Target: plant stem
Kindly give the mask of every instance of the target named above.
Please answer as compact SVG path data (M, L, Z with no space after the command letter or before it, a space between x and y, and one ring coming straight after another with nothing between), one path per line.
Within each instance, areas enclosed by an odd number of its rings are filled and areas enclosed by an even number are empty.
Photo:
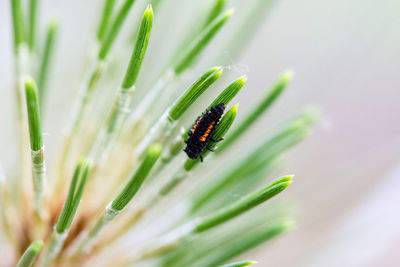
M158 172L159 174L163 168L169 163L170 163L173 158L180 152L181 152L185 144L183 138L180 136L182 135L178 135L171 143L168 148L168 149L161 158L161 163L156 170L154 176L157 176Z
M133 94L135 88L133 87L130 89L126 89L120 88L115 100L110 113L108 116L106 123L97 136L95 141L89 153L89 158L93 160L95 164L102 162L110 145L115 138L115 135L119 133L123 126L127 116L129 112L129 106L131 102Z
M103 229L121 212L112 208L111 205L108 205L105 212L97 221L84 238L80 243L76 253L76 255L80 255L80 254L89 252L92 246L92 244Z
M46 168L44 158L44 150L43 148L37 151L31 151L32 165L32 171L34 190L35 195L34 200L34 204L35 210L42 218L44 215L44 204L46 177Z
M59 253L61 250L66 238L67 238L68 233L67 232L63 233L60 233L54 230L51 236L46 249L44 253L41 257L39 261L38 266L43 267L48 267L51 262Z
M170 69L164 73L158 80L155 84L148 92L145 96L140 102L138 106L137 106L129 117L128 124L134 127L146 113L155 102L157 97L159 97L171 82L173 82L177 77L173 70Z

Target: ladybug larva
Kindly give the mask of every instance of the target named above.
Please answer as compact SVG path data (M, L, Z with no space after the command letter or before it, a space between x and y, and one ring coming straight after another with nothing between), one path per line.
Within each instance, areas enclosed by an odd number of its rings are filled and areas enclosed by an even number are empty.
M201 154L205 148L211 151L215 151L209 147L208 148L208 143L210 140L214 142L218 142L224 139L215 140L212 136L213 132L215 128L222 116L224 112L226 105L224 104L218 104L199 116L194 124L191 128L188 133L189 137L185 142L187 145L184 150L190 159L197 159L199 156L202 162L203 159Z

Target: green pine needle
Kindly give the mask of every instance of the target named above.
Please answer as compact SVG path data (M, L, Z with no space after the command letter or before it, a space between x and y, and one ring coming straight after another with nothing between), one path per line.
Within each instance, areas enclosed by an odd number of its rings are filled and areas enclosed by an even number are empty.
M144 158L142 162L131 178L116 198L106 207L106 211L97 221L80 242L80 243L74 255L79 255L84 252L88 252L90 249L92 244L97 237L101 232L119 213L121 211L126 207L136 194L140 188L160 156L162 151L162 148L160 144L155 144L150 146L147 150Z
M158 6L161 2L164 2L160 0L149 0L150 4L154 7Z
M222 103L226 105L228 105L231 100L238 94L245 84L247 80L247 75L243 75L234 81L220 93L216 99L209 105L208 109Z
M176 59L180 57L181 51L185 50L192 41L205 29L222 13L226 2L225 0L215 0L215 2L210 5L205 12L197 12L195 20L194 18L194 23L188 27L188 32L184 36L181 41L174 54L175 55L172 59L172 63L174 63ZM204 21L203 24L199 25L199 21Z
M37 240L32 243L31 244L25 251L19 260L17 264L17 267L28 267L32 266L35 260L39 254L43 246L43 242L41 240Z
M194 235L198 235L240 215L259 205L275 196L284 190L291 184L293 176L285 176L275 181L269 185L245 196L237 201L210 214L203 217L196 218L191 222L177 229L171 233L179 233L172 237L167 235L166 241L161 242L157 245L148 247L143 250L139 259L144 259L148 257L153 257L170 251L177 248L182 241L189 239ZM218 263L222 262L230 258L225 258L217 262ZM215 266L215 264L211 265L204 265L207 266Z
M228 105L232 99L236 96L243 87L247 80L247 76L245 75L240 77L234 81L219 94L214 100L207 108L206 110L208 110L215 106L219 104L223 104ZM185 140L189 137L188 136L189 129L182 135ZM194 121L192 125L195 123Z
M176 122L193 103L220 77L222 73L222 69L218 66L207 71L188 88L180 98L168 109L164 113L154 126L150 129L149 133L142 141L138 146L137 150L137 154L141 157L146 148L151 144L155 142L162 143L174 128L176 126Z
M140 188L146 178L159 157L162 149L160 144L155 144L157 145L152 145L148 148L145 156L143 161L127 184L117 197L112 201L111 208L115 210L119 211L125 208L125 207L131 200Z
M14 44L15 50L17 53L19 45L25 42L25 31L24 20L24 16L21 4L21 0L10 0L11 4L12 16L13 23L14 37Z
M281 94L291 80L293 75L291 71L285 71L280 78L272 88L255 106L245 117L231 133L226 139L219 149L219 153L223 151L227 147L234 142L248 130L252 124L254 124L260 117L275 101Z
M212 267L216 266L222 262L226 262L226 261L238 256L245 252L278 236L289 231L293 228L293 222L290 220L285 220L278 222L268 223L260 228L250 232L235 240L233 240L219 247L215 252L210 255L207 255L204 260L200 259L197 266L208 267Z
M203 30L194 41L190 43L187 48L181 53L176 62L172 67L176 74L180 74L192 64L202 51L215 35L222 27L233 14L233 9L225 12L218 17Z
M234 164L235 167L223 174L216 177L209 185L199 189L193 196L191 209L190 213L193 214L208 203L212 202L213 200L231 185L235 184L268 166L272 160L291 147L304 139L308 134L313 123L315 119L315 111L306 111L300 116L286 125L276 134L262 143L257 145L253 150L243 156L239 161Z
M169 117L175 121L179 119L183 114L213 83L221 76L222 72L222 67L214 67L207 71L188 88L185 92L175 103L169 112Z
M135 83L146 52L149 41L151 31L153 22L153 11L150 4L145 11L143 16L138 35L134 51L132 54L131 59L122 84L122 88L127 89L131 88Z
M260 25L267 19L269 14L277 2L280 2L277 0L256 0L248 3L250 7L246 13L240 24L236 28L229 39L225 43L227 46L227 48L232 56L237 58L254 38L257 34L257 31L260 30ZM236 37L241 35L241 38Z
M26 78L25 83L26 101L28 114L29 126L31 149L34 151L38 151L43 147L42 132L41 120L39 100L37 88L35 82L32 78Z
M135 1L136 0L125 0L125 1L118 12L118 13L112 23L108 29L107 34L104 36L98 56L99 59L102 60L106 59L111 48L117 36L121 29L122 25Z
M203 27L203 29L207 27L213 20L221 14L223 10L226 5L226 0L215 0L215 1L209 14L207 18Z
M30 0L29 3L29 19L28 44L31 51L33 51L35 45L36 39L37 30L36 26L37 22L38 4L38 0Z
M258 263L254 261L239 261L241 262L238 262L222 265L218 267L243 267L251 265Z
M39 99L38 93L35 82L32 78L25 78L25 91L27 108L29 127L31 152L32 172L34 195L34 207L36 212L43 218L44 189L45 177L46 170L44 158L44 152L42 134L41 117Z
M110 21L111 17L113 11L115 6L116 0L105 0L102 15L97 32L97 38L100 43L103 39Z
M277 180L268 186L246 196L229 206L221 209L213 213L206 217L200 219L200 220L195 227L194 232L199 233L203 232L209 229L219 225L239 215L264 202L283 191L285 189L291 184L292 176L286 176Z
M39 91L40 102L43 109L43 107L47 92L46 88L48 79L49 69L53 55L55 41L58 30L58 21L52 20L48 25L46 35L45 44L40 64L38 79Z
M75 215L80 202L85 185L91 170L92 166L91 162L85 159L81 159L78 163L71 181L67 197L56 225L56 229L57 233L62 234L66 232L69 228Z

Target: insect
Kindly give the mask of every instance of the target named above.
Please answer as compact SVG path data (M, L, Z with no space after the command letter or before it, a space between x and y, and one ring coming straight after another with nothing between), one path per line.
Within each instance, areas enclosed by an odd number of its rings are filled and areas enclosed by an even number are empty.
M218 142L223 140L223 138L217 140L213 139L212 134L215 128L223 114L226 106L225 104L218 104L207 111L197 118L196 122L191 128L188 133L189 137L185 142L187 145L184 150L190 159L197 159L199 156L202 162L203 158L201 154L203 150L207 148L209 150L213 152L214 150L207 146L209 141Z

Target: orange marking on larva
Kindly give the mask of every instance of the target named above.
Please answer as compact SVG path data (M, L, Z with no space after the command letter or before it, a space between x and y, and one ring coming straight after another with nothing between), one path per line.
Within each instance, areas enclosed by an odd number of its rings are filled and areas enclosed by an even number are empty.
M199 124L203 117L200 117L196 123L191 130L192 134L193 132L194 134L195 130Z
M209 134L212 130L214 126L215 122L212 122L209 126L206 131L203 135L203 136L200 137L200 141L204 142L205 141Z

